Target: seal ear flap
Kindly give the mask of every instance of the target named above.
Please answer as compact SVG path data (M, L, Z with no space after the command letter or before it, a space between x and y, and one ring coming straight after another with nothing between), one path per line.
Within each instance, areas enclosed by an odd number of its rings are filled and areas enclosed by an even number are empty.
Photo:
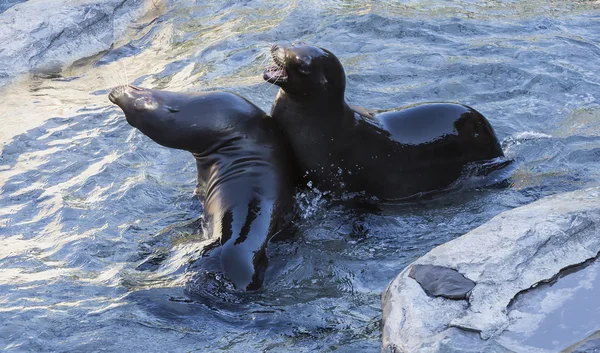
M179 112L180 110L180 109L175 107L169 106L164 106L169 112L174 113Z

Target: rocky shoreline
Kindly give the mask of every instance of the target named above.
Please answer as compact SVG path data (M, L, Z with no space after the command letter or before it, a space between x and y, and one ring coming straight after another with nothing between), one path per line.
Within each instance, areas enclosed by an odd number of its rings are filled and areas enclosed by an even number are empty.
M160 4L159 0L28 0L23 2L13 1L6 3L0 15L0 42L4 43L0 55L0 88L21 75L29 73L36 73L50 76L55 75L79 59L91 56L111 48L116 39L124 34L130 24Z
M591 311L598 311L600 299L588 294L583 301L573 300L577 291L594 289L600 282L595 260L600 252L600 188L592 188L548 197L527 205L502 213L483 225L456 239L437 247L404 269L390 284L383 295L383 335L382 352L445 352L552 352L562 350L574 352L584 343L588 349L600 349L600 340L596 338L600 322L592 319L584 329L576 319L568 318L565 313L576 309L572 306L583 305ZM560 284L566 280L560 277L567 271L574 272L586 272L586 285L576 282L567 288L540 285L551 280ZM558 310L564 311L560 323L557 318L549 327L560 326L562 336L545 337L535 330L549 330L547 319ZM548 304L537 308L531 304L516 306L515 302L537 294L536 302ZM535 342L536 335L552 344ZM557 287L563 296L557 299ZM574 267L583 264L588 266Z

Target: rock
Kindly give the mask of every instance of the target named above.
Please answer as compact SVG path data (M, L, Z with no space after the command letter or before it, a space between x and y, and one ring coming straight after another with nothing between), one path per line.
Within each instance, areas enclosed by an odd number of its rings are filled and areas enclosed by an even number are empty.
M545 349L531 350L500 334L508 329L512 332L531 333L531 326L525 323L520 327L510 324L518 322L519 309L513 307L518 295L520 299L531 295L542 288L541 284L555 279L562 271L597 257L600 251L600 188L593 188L548 197L528 205L502 213L483 225L462 236L434 249L416 261L413 265L440 266L455 270L476 283L467 301L448 300L444 297L429 297L417 282L409 276L411 265L402 271L389 285L383 296L383 352L543 352L558 351ZM598 305L599 297L588 304L593 312ZM562 344L559 350L574 344L577 340ZM600 329L600 319L595 321L596 330ZM549 312L540 312L535 315L547 316ZM558 283L565 281L565 277L559 279ZM595 267L587 266L586 271Z
M440 297L457 300L466 299L468 293L476 286L474 282L466 278L457 271L446 267L427 265L412 265L409 273L409 277L415 279L421 286L426 293L431 296Z
M600 353L600 331L597 331L592 335L588 337L582 341L575 344L562 351L561 353Z
M0 42L3 46L0 50L0 87L21 74L34 71L53 76L62 69L79 59L90 56L109 49L117 37L124 33L131 21L147 12L153 5L152 0L28 0L24 2L11 0L0 14Z

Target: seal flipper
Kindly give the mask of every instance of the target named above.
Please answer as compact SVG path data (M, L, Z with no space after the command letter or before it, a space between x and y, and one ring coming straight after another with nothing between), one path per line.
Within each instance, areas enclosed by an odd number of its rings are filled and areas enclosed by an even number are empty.
M210 287L219 288L219 292L232 290L231 285L238 290L256 290L261 287L268 261L265 249L269 240L272 235L271 224L272 213L275 209L272 201L253 198L250 202L237 204L221 214L212 216L213 234L220 234L221 238L203 253L202 257L196 260L188 270L191 274L191 280L186 287L189 294L193 295L195 291L206 292Z
M245 203L239 202L224 214L219 223L220 229L222 249L220 261L225 276L234 283L235 287L242 290L250 290L259 288L262 284L263 273L267 262L265 249L270 238L273 234L271 223L275 209L273 200L264 199L255 196Z
M347 105L351 108L350 109L361 116L362 116L366 118L373 119L375 116L377 112L374 110L369 109L354 105Z
M174 113L179 112L180 110L179 108L172 106L164 106L169 112Z

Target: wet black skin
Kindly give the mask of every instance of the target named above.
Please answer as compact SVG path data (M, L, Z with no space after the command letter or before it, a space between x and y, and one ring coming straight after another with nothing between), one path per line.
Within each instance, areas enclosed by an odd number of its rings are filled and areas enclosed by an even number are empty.
M196 159L198 174L197 193L203 204L204 214L209 230L214 238L219 240L221 246L209 251L208 255L217 256L220 269L238 290L251 290L261 287L263 270L266 264L265 249L270 238L284 227L292 205L292 198L297 175L290 152L290 148L272 119L256 106L243 98L232 93L218 92L185 94L139 88L132 86L121 86L112 90L108 98L124 111L128 123L156 142L166 147L190 151Z
M368 197L375 197L381 200L399 200L446 188L459 178L466 164L504 156L500 144L490 124L480 113L467 106L451 103L431 103L409 106L389 111L374 113L359 107L349 106L345 101L344 95L346 79L343 67L337 58L328 50L306 45L286 47L273 46L272 53L276 65L264 71L264 79L280 87L271 114L288 138L301 167L322 191L361 193Z

